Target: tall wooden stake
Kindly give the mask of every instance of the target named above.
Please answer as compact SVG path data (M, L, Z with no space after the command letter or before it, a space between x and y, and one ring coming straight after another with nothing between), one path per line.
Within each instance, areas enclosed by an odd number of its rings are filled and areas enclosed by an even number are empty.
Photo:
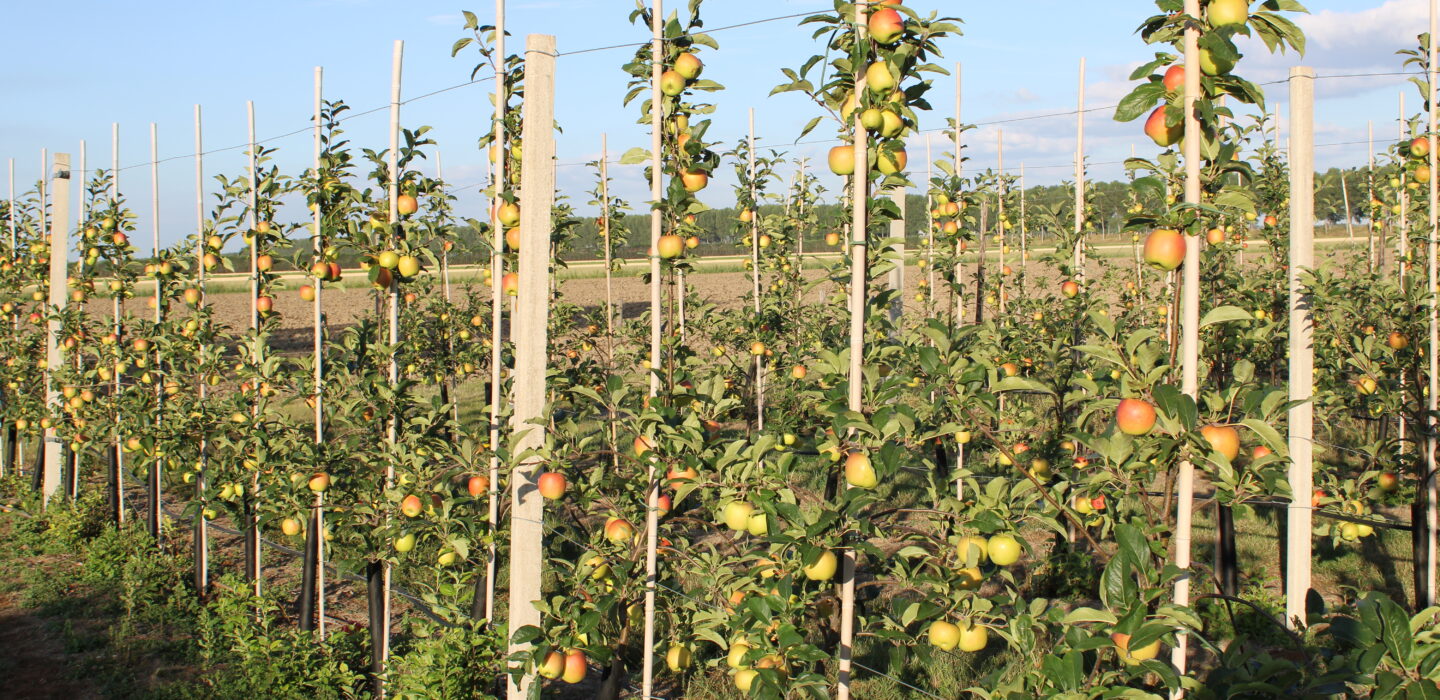
M318 449L325 443L324 399L324 345L325 333L322 300L324 283L320 277L313 277L312 326L313 334L312 357L313 369L312 382L314 439ZM315 176L315 205L313 213L312 252L312 265L323 262L325 239L322 204L324 191L322 178L323 122L323 68L317 65L314 70L314 91L313 168ZM324 493L316 492L313 507L313 516L305 536L313 542L314 560L312 574L316 590L307 591L306 603L313 601L317 609L315 617L319 638L325 639L324 535ZM308 626L310 619L308 615L301 622Z
M1348 191L1348 185L1343 168L1340 172L1340 181L1342 192L1344 211L1345 223L1347 231L1347 238L1353 242L1354 236L1354 230L1352 213Z
M545 405L547 397L547 321L549 313L548 274L550 242L550 216L554 201L554 86L556 43L554 36L533 34L527 36L525 62L526 98L524 102L522 139L524 152L521 168L521 242L518 265L519 288L513 321L516 347L514 411L510 426L514 454L524 454L542 447L544 440ZM536 484L542 464L541 458L533 455L516 465L511 483L511 524L509 630L542 624L537 606L542 597L544 505ZM510 700L529 699L534 676L527 674L518 681L510 675L508 694ZM529 650L530 643L510 643L511 656Z
M164 318L163 282L159 270L161 250L160 245L158 166L158 141L157 124L152 122L150 128L152 231L153 250L152 257L155 268L154 311L153 319L158 329ZM151 533L158 544L162 534L162 514L161 507L163 458L157 455L151 465L148 488L149 498L147 509ZM157 429L163 424L163 407L165 395L162 382L157 382L154 392L156 403L154 421ZM165 368L161 367L162 378Z
M196 232L197 238L195 260L197 287L200 297L197 309L203 309L205 304L206 272L204 261L207 243L204 208L204 160L202 129L202 108L197 103L194 107L195 194ZM199 508L195 514L193 538L193 551L196 589L202 596L209 591L208 565L209 561L208 524L203 508ZM202 500L208 473L208 434L201 434L199 438L198 463L194 495L197 502ZM208 394L208 383L203 375L197 383L200 402L205 405ZM201 352L203 357L207 348L202 347Z
M15 183L14 158L8 158L8 218L9 228L7 257L13 262L18 259L18 250L17 241L18 235L17 216L15 208ZM18 430L12 425L0 426L0 457L0 476L4 476L16 463L15 455L19 438ZM9 320L12 330L18 329L18 311L11 315Z
M649 360L650 373L649 396L653 399L658 396L660 387L662 308L661 291L661 265L658 251L659 239L662 234L662 213L659 207L663 199L662 169L663 99L660 82L664 64L663 28L664 24L663 0L653 0L651 11L651 194L652 202L649 259L650 277L650 337ZM647 697L653 696L656 585L658 578L657 546L658 542L658 489L655 460L649 458L646 469L646 538L643 648L642 655L642 692Z
M927 314L933 313L935 297L935 264L934 242L936 234L934 212L935 205L932 185L933 175L932 133L927 133L925 138L926 148L926 239L926 280L928 297Z
M1293 495L1287 510L1286 587L1286 622L1292 626L1305 626L1305 602L1311 583L1312 511L1310 495L1314 490L1312 469L1313 407L1312 403L1314 362L1312 305L1310 294L1303 288L1302 275L1314 266L1313 223L1314 175L1313 125L1314 70L1307 67L1293 67L1290 72L1290 199L1289 304L1289 397L1294 404L1288 415L1290 464L1288 477Z
M963 164L962 149L962 134L963 130L961 121L962 93L962 63L955 62L955 86L954 131L953 136L954 154L953 170L957 179L961 176ZM954 305L954 317L956 326L963 325L964 319L963 269L961 257L964 248L963 231L957 233L957 238L954 246L955 258L953 273ZM963 498L963 483L957 478L957 498Z
M1079 282L1083 285L1086 278L1084 253L1083 230L1085 219L1085 168L1084 161L1085 85L1086 58L1081 56L1079 66L1077 109L1077 132L1074 170L1075 184L1074 219L1075 247L1073 254L1073 262Z
M47 170L42 172L42 182L48 179L54 206L53 216L49 220L50 258L49 271L48 306L63 313L68 301L68 283L67 266L68 256L70 155L65 153L55 153L53 169L47 164ZM55 377L62 365L60 342L62 326L58 318L52 317L47 324L46 348L47 368L44 379L48 406L53 414L59 412L61 396ZM54 425L44 431L44 453L42 483L42 497L46 506L61 484L61 467L64 445Z
M895 263L888 275L888 287L896 293L890 308L891 323L899 323L904 310L905 268L906 245L905 236L907 210L906 205L906 191L904 187L896 187L889 195L899 211L900 216L889 224L889 236L892 240L891 249L896 257Z
M868 164L868 133L861 122L860 109L855 109L852 114L855 168L851 184L852 193L850 308L848 386L848 410L859 413L863 408L864 331L867 302L868 265L867 260L869 168ZM846 700L850 697L855 623L855 579L857 566L855 550L846 546L842 551L841 601L837 699ZM858 46L868 46L869 39L866 22L869 8L869 0L859 0L855 6L855 27ZM854 88L857 98L866 88L863 60L855 72ZM957 115L956 127L958 140L959 124Z
M254 237L249 247L250 263L250 329L257 332L260 326L258 303L260 284L258 261L260 239L257 231L260 222L258 208L258 163L254 102L247 100L248 146L248 166L250 178L248 193L248 202L250 214L250 230ZM251 580L254 595L260 596L262 583L262 542L259 531L258 516L254 499L258 497L259 470L255 471L248 494L245 553L247 557L246 571ZM262 362L258 344L251 361L257 366ZM258 416L259 404L251 401L251 417Z
M1023 290L1028 289L1026 270L1029 258L1028 243L1028 230L1026 204L1025 163L1021 161L1019 175L1019 188L1020 192L1019 207L1020 246L1021 250L1020 263L1020 280Z
M126 519L125 498L123 484L125 453L123 447L125 438L119 431L119 421L116 415L115 425L112 429L114 440L112 448L114 457L112 473L110 477L114 503L114 518L117 525L123 524ZM112 159L110 195L112 206L118 206L119 196L119 134L118 123L112 123ZM113 331L118 339L123 339L123 327L122 318L123 298L121 293L112 294L112 309ZM117 371L113 375L112 393L118 397L122 393L121 373Z
M1440 302L1435 293L1437 285L1437 247L1440 243L1440 228L1437 224L1437 211L1440 207L1436 178L1432 175L1429 181L1428 198L1428 279L1429 317L1427 427L1425 465L1427 476L1424 484L1425 562L1425 587L1424 608L1435 604L1437 539L1436 430L1437 393L1440 389L1440 323ZM1437 161L1437 109L1437 61L1440 57L1437 40L1437 0L1430 0L1429 7L1428 86L1427 105L1429 153L1429 168L1431 173L1440 172L1440 165Z
M1405 285L1408 251L1408 190L1403 186L1398 188L1401 207L1398 222L1396 245L1396 272L1401 285ZM1398 138L1403 143L1407 138L1407 129L1408 121L1405 110L1404 91L1399 93L1399 107ZM1404 439L1404 422L1402 418L1400 438Z
M1005 211L1005 201L1008 190L1005 175L1003 157L1003 129L997 129L997 169L998 173L997 192L997 228L999 243L999 267L997 300L999 313L1001 317L1005 316L1007 305L1006 273L1008 246L1006 232L1008 223Z
M1185 69L1184 101L1185 115L1184 129L1185 203L1198 204L1201 198L1200 127L1195 115L1195 105L1200 93L1200 78L1198 56L1199 29L1194 22L1188 22L1184 31ZM1181 321L1181 345L1182 391L1192 398L1198 397L1199 254L1199 238L1186 231L1186 246L1183 270ZM1188 460L1179 464L1177 496L1178 507L1175 539L1176 565L1183 572L1175 584L1175 603L1187 607L1190 600L1190 577L1192 510L1194 490L1194 468ZM1182 676L1186 673L1188 638L1182 631L1172 654L1172 664ZM1200 17L1199 0L1184 0L1184 12L1191 17Z
M499 518L500 471L497 453L500 433L499 417L503 397L503 369L504 315L502 283L505 268L503 227L498 223L498 207L501 201L500 196L509 189L508 149L506 122L509 96L506 63L505 0L496 0L496 52L498 56L496 98L492 127L494 131L493 186L495 194L491 209L492 245L491 268L491 325L489 415L489 440L491 452L489 463L489 488L487 508L487 520L491 532L498 532ZM484 610L486 619L493 621L495 614L495 580L498 575L498 551L493 539L488 546Z
M1369 272L1373 274L1376 269L1375 217L1378 213L1373 205L1375 200L1374 191L1374 152L1373 121L1367 121L1367 139L1368 143L1367 170L1367 200L1366 205L1367 217L1367 244L1368 250Z
M760 219L759 204L756 198L757 187L755 182L756 168L754 109L750 108L748 113L749 119L748 156L749 197L752 209L750 223L750 263L751 267L753 312L757 325L761 314L761 288L759 254ZM764 354L755 356L754 361L756 430L764 430Z
M404 44L403 40L395 40L392 52L392 62L388 162L389 179L388 188L388 220L393 228L399 224L398 200L400 193L399 151L400 147L400 115ZM383 673L388 660L390 648L392 570L388 563L381 561L382 615L377 656L378 672ZM392 279L388 292L388 341L392 347L397 346L400 340L399 315L399 286L397 281ZM392 389L398 387L400 376L398 356L392 351L388 364L388 379ZM393 444L398 440L399 427L395 418L391 417L387 422L387 440ZM385 487L390 489L395 477L394 464L386 462ZM377 677L377 694L383 699L386 690Z
M611 345L607 352L613 356L614 348L614 320L612 256L612 246L610 221L611 217L610 200L608 192L608 135L602 132L602 150L600 162L601 232L604 250L605 278L606 297L605 302L605 311L607 342Z

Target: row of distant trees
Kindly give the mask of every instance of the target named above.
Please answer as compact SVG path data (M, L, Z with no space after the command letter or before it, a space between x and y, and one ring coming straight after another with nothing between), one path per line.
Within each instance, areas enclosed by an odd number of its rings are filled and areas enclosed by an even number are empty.
M1364 168L1332 169L1316 175L1315 214L1318 223L1336 225L1346 222L1346 192L1342 185L1348 189L1350 220L1362 225L1369 215L1369 176ZM1073 184L1065 183L1026 187L1026 227L1033 241L1043 241L1049 237L1049 223L1073 221ZM1087 183L1095 233L1105 236L1121 233L1127 208L1134 203L1133 192L1128 181L1094 181ZM705 252L742 252L740 246L746 227L740 226L738 210L730 206L699 213L696 218ZM577 215L563 202L557 215L578 219L568 230L569 239L563 254L566 259L591 259L601 257L601 231L594 218ZM464 222L456 226L451 260L456 264L468 264L488 260L487 234ZM806 249L820 250L826 233L844 230L850 215L838 202L822 203L814 206L815 227L806 235ZM643 256L648 239L649 217L641 212L624 217L621 226L611 234L619 241L627 241L618 252L623 257ZM906 239L921 242L926 235L926 200L922 194L907 195ZM1018 223L1019 192L1010 192L1008 218ZM781 203L760 206L761 216L779 214L785 209ZM1378 188L1389 175L1378 168L1374 177ZM988 227L993 230L995 220L992 209ZM237 256L238 269L245 267ZM341 260L342 264L353 265L353 261Z

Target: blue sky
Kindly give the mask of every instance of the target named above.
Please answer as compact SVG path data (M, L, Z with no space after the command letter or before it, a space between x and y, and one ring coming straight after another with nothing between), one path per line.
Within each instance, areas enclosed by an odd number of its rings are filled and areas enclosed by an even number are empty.
M78 153L80 139L87 142L89 167L109 167L111 122L120 123L121 187L141 214L140 231L150 231L149 123L158 123L160 158L192 153L194 104L203 106L206 150L245 142L245 101L254 100L261 139L305 128L310 114L313 66L325 67L327 99L343 99L358 112L388 103L391 44L405 40L404 93L407 98L465 82L479 56L471 51L451 59L450 46L462 34L462 8L493 18L493 0L464 4L370 0L314 0L226 2L93 2L14 4L6 10L11 30L0 51L8 70L0 80L0 158L15 158L18 190L28 189L40 173L40 148ZM1079 57L1088 61L1087 106L1111 105L1128 90L1127 73L1152 55L1133 30L1154 8L1149 2L1048 0L1002 3L965 0L906 0L914 9L962 17L965 34L945 41L943 64L964 63L964 122L976 123L1074 110ZM706 54L706 76L724 84L710 136L727 148L745 133L748 107L755 107L760 142L796 155L823 156L823 146L788 147L817 109L798 94L767 97L784 67L796 67L819 47L793 18L714 33L721 51ZM1312 42L1307 56L1267 56L1260 45L1249 46L1240 72L1259 82L1283 78L1291 65L1313 65L1321 76L1399 71L1393 51L1410 46L1428 24L1426 0L1308 0L1312 15L1298 19ZM621 107L627 77L619 68L634 52L626 48L558 59L559 185L578 205L588 201L595 174L580 164L598 157L601 133L608 133L612 155L649 142L635 106ZM511 0L506 8L512 45L518 52L527 33L555 33L560 52L648 40L648 30L628 23L632 0ZM1419 107L1418 94L1398 76L1322 79L1317 84L1317 144L1363 141L1371 119L1381 146L1394 135L1397 95L1403 90L1412 113ZM474 142L489 121L488 82L412 102L401 113L405 126L432 125L449 182L478 186L485 178L484 161ZM1025 164L1028 184L1057 182L1068 177L1076 133L1073 115L984 126L966 136L973 167L994 167L997 129L1004 128L1006 170ZM1156 150L1140 132L1140 123L1115 124L1103 110L1087 115L1087 146L1092 178L1120 178L1118 162L1136 148L1141 155ZM173 242L194 229L194 163L186 157L160 165L162 243ZM828 8L829 0L706 0L703 14L710 28ZM353 146L385 149L387 116L384 111L346 123ZM310 162L309 133L275 140L280 167L297 174ZM954 79L939 77L931 97L937 111L922 115L922 128L937 128L951 112ZM618 192L640 207L648 191L638 168L611 168ZM1318 167L1364 163L1364 143L1319 148ZM242 174L243 154L235 149L206 156L207 173ZM702 194L703 201L719 207L733 202L729 178L722 177ZM460 212L478 216L484 205L471 186L461 195ZM917 139L910 146L912 172L924 168L924 142ZM1283 86L1273 86L1270 95L1288 115ZM821 181L836 190L838 182L825 171Z

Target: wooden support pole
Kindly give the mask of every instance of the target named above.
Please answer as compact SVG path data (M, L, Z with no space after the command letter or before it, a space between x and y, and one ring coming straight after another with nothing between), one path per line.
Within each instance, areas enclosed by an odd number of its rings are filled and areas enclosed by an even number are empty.
M927 133L925 138L926 150L926 224L925 231L926 257L927 311L927 316L934 312L935 292L935 250L934 241L936 234L934 211L935 206L932 181L934 163L932 149L932 133Z
M160 220L158 165L158 125L152 121L150 125L150 162L151 186L152 259L154 266L154 321L158 329L164 318L163 280L159 270L161 252L160 241ZM162 534L162 521L161 500L163 493L163 458L157 455L152 462L148 478L148 494L147 513L151 534L159 544ZM155 414L153 418L157 430L163 425L164 407L164 382L160 381L155 388ZM162 378L168 368L160 367Z
M204 162L202 119L202 107L197 103L194 108L195 196L196 234L195 266L199 299L197 310L205 306L206 272L204 261L207 245L204 207ZM203 507L196 509L193 534L194 580L197 592L203 597L209 590L208 566L209 562L208 521ZM208 469L208 434L200 434L199 439L198 460L194 496L197 503L203 502ZM205 404L208 394L208 383L202 375L197 382L197 391L201 404ZM202 346L201 353L203 357L208 348Z
M8 222L9 226L8 237L8 250L7 257L13 261L17 260L18 252L17 241L18 233L17 216L15 208L15 183L14 158L8 158ZM4 476L14 467L16 444L19 438L18 432L13 423L0 427L0 454L0 477ZM18 311L12 313L8 322L13 330L18 328Z
M1342 192L1342 199L1344 215L1344 219L1347 231L1347 238L1353 242L1354 236L1354 230L1352 212L1348 190L1348 184L1343 167L1340 171L1340 181Z
M849 289L849 312L848 410L857 413L863 410L863 377L868 274L867 255L869 179L868 154L868 133L861 121L860 109L855 109L852 118L853 147L856 166L851 183L852 206L851 237L851 271ZM845 545L842 552L841 600L837 700L848 700L851 694L855 628L855 590L857 566L855 549ZM855 5L855 28L858 45L865 48L870 42L866 23L869 7L869 0L859 0ZM867 49L855 72L854 88L857 98L866 89L865 68L869 53ZM959 124L957 115L957 141Z
M652 202L650 226L649 268L650 272L649 395L652 399L658 396L660 387L661 355L661 338L663 319L661 292L661 263L658 250L663 224L661 206L664 196L662 158L663 134L663 95L660 84L664 63L664 41L663 36L664 16L662 0L652 0L651 15L651 195ZM658 501L659 493L655 460L646 460L646 533L644 615L642 650L642 694L647 697L653 696L656 590L658 578Z
M748 175L749 183L748 192L751 211L749 226L751 275L752 279L752 310L757 328L761 314L761 296L762 292L759 255L760 217L756 181L756 157L754 115L754 108L748 110ZM754 357L755 417L756 430L764 430L764 354Z
M1376 209L1373 205L1375 200L1374 191L1374 152L1373 121L1367 121L1367 140L1368 144L1367 167L1367 200L1366 205L1368 264L1368 271L1373 274L1377 267L1376 260L1375 223Z
M962 78L962 63L955 62L955 90L953 143L954 151L953 169L956 179L961 176L963 167L962 144L962 135L963 129L961 120L962 94L963 85ZM964 248L963 231L958 232L954 246L955 256L953 271L954 317L956 326L963 325L964 319L963 268L961 256ZM957 478L957 498L961 497L963 485ZM977 294L981 293L977 286Z
M806 169L807 159L801 158L799 164L797 177L796 208L798 217L803 217L805 213L805 195L807 191ZM802 224L797 233L796 239L797 248L796 269L802 281L804 277L804 238L809 229Z
M322 205L324 189L322 179L323 129L323 67L315 66L314 71L313 118L313 168L315 180L315 204L312 214L312 266L323 261L323 253L326 241L323 223L324 210ZM312 325L312 355L313 437L318 449L322 449L325 442L324 399L324 352L323 279L317 276L313 278ZM309 614L302 618L301 629L309 629L311 624L317 624L319 638L324 639L324 533L323 493L317 492L313 504L314 513L305 535L314 543L311 579L314 590L304 591L306 605L314 604L318 612L313 619ZM323 464L316 464L316 470L323 468Z
M1199 27L1193 22L1187 22L1184 31L1185 70L1184 99L1184 154L1185 178L1184 201L1190 204L1199 204L1201 197L1200 126L1195 114L1195 105L1200 95L1200 78L1198 52ZM1182 271L1180 327L1182 336L1181 345L1182 391L1192 398L1198 398L1199 254L1199 238L1187 231L1185 235L1186 247ZM1176 565L1182 573L1176 581L1174 600L1177 605L1188 606L1190 602L1191 531L1194 488L1194 467L1188 460L1178 464L1176 528L1174 542ZM1172 664L1180 675L1186 674L1187 664L1188 636L1180 632L1172 654ZM1200 17L1200 0L1184 0L1184 12L1191 17Z
M77 202L77 216L78 228L89 227L89 213L88 182L86 166L86 141L82 139L79 143L78 158L78 166L74 171L75 175L73 179L79 183ZM69 455L68 466L65 472L65 480L66 498L74 502L79 497L80 471L82 466L81 451L76 449ZM85 270L87 258L85 252L78 253L77 270L82 276ZM72 367L77 370L84 370L84 359L77 353L72 355ZM3 466L0 466L0 474L3 474Z
M527 35L525 62L526 97L523 108L523 131L524 154L521 169L521 242L518 266L519 287L514 319L516 350L514 412L511 422L512 455L540 449L544 442L545 405L547 398L547 322L549 311L548 276L551 209L554 202L554 94L556 43L553 35ZM543 566L543 502L536 485L542 463L534 454L516 465L511 482L512 512L511 516L509 630L541 625L541 616L535 606L541 601ZM518 682L510 676L508 694L509 700L526 700L535 678L527 674ZM510 643L510 655L528 651L530 644Z
M953 164L954 175L957 179L961 177L963 171L962 138L963 129L961 119L961 114L963 87L961 62L955 62L955 94L953 147L954 145ZM955 297L954 317L956 326L962 325L964 318L964 301L962 276L963 226L958 232L955 244L954 281L953 286ZM964 484L963 477L965 445L957 441L955 453L955 491L957 500L964 500ZM963 197L957 204L964 205ZM960 199L960 192L955 195Z
M113 506L113 517L117 525L123 524L126 519L125 498L123 484L125 453L123 446L125 438L119 431L119 422L117 414L112 429L113 439L112 452L114 459L110 476ZM112 146L110 196L112 207L118 206L119 196L119 132L118 123L112 123ZM122 317L123 299L122 294L112 294L112 311L113 331L118 339L124 339ZM112 393L117 397L122 393L121 372L113 372ZM120 226L120 221L116 220L116 227Z
M50 180L49 190L54 202L54 214L49 219L49 238L48 313L65 311L68 299L68 276L67 272L69 219L70 169L70 155L65 153L55 153L53 166L42 172L42 180ZM46 402L52 414L58 413L61 400L60 389L54 376L62 366L60 339L63 324L53 315L47 324L46 346L47 370L45 374ZM44 431L44 450L42 486L42 497L46 506L61 484L61 466L64 447L54 425Z
M1074 188L1074 221L1075 247L1073 253L1073 263L1078 280L1083 285L1086 279L1083 234L1085 219L1085 193L1086 187L1084 157L1085 93L1086 58L1081 56L1079 66L1077 110L1077 131L1074 170L1075 183Z
M607 341L609 345L607 352L611 358L614 353L614 323L612 242L611 237L611 202L608 189L608 134L602 132L602 149L600 163L601 232L604 251L605 277L605 314Z
M1008 190L1005 175L1003 156L1004 148L1003 128L997 130L996 142L997 150L997 170L998 174L996 195L997 203L997 228L999 252L999 266L997 278L997 299L999 316L1003 318L1007 308L1007 294L1005 269L1008 265L1007 256L1008 245L1006 233L1008 222L1006 217L1005 202Z
M496 95L492 126L494 133L492 167L492 186L494 193L491 204L490 217L492 232L491 281L490 374L489 399L489 440L491 452L489 462L489 491L487 495L487 521L491 532L498 532L499 522L500 473L498 456L495 451L499 446L500 429L499 418L503 400L504 330L503 277L505 273L504 246L504 231L498 220L498 208L502 201L501 195L509 189L509 154L506 122L509 96L506 63L506 31L505 0L496 0L495 12L496 55L500 56L496 69ZM498 575L498 548L493 540L487 545L488 553L486 565L484 600L484 615L487 620L495 620L495 581Z
M1293 404L1288 415L1290 465L1288 477L1293 497L1287 509L1288 540L1286 551L1286 622L1293 627L1306 625L1305 601L1311 585L1312 537L1313 510L1310 496L1313 492L1313 406L1312 402L1314 359L1312 305L1310 294L1303 287L1302 276L1314 267L1314 156L1313 125L1314 71L1307 67L1293 67L1290 72L1290 192L1289 311L1289 397Z
M906 191L904 187L896 187L889 196L899 211L899 218L890 222L889 237L893 240L890 247L895 256L894 266L888 274L888 287L896 293L890 308L891 321L898 324L903 315L904 305L906 243L905 239L906 219Z
M388 220L393 230L398 227L400 220L398 205L401 178L399 158L400 140L400 112L402 87L404 40L395 40L392 50L391 93L389 114L388 185ZM381 587L381 616L375 670L382 675L389 658L391 639L391 594L393 571L387 562L380 563ZM388 293L388 342L393 347L399 346L400 338L399 315L400 296L398 280L392 278ZM399 356L392 350L388 363L388 379L392 390L398 390L400 378ZM399 440L399 428L396 418L392 416L387 422L387 439L392 445ZM386 462L385 488L389 489L395 481L394 463ZM379 698L385 698L385 688L377 675L376 685Z
M660 79L664 66L663 33L663 0L652 0L651 27L652 31L651 52L652 69L651 84L651 190L652 203L649 259L650 277L650 308L651 318L649 360L650 366L649 396L658 396L660 385L662 315L663 311L661 296L661 264L658 252L658 242L662 232L662 213L658 207L663 198L662 158L663 116L662 112L663 96L660 86Z
M1436 180L1433 175L1428 182L1428 277L1429 321L1427 419L1425 466L1426 476L1423 486L1425 550L1424 572L1425 584L1424 607L1435 605L1437 540L1436 429L1437 394L1440 390L1440 323L1440 300L1435 292L1440 286L1437 271L1437 248L1440 243L1440 225L1436 225L1440 207ZM1437 80L1440 76L1436 62L1440 57L1437 47L1437 22L1437 0L1429 0L1429 37L1427 71L1427 137L1429 145L1428 165L1431 173L1440 172L1437 136Z
M1026 285L1027 279L1025 271L1030 257L1028 247L1028 233L1026 191L1025 165L1023 160L1020 165L1018 184L1020 192L1019 205L1019 218L1021 253L1021 285Z
M1409 202L1408 191L1405 187L1398 188L1400 209L1397 231L1395 271L1403 288L1406 281L1406 265L1408 254L1408 206ZM1399 107L1398 138L1403 143L1407 138L1407 131L1408 121L1405 110L1404 92L1401 91L1398 98ZM1402 418L1400 437L1403 443L1404 435L1404 423Z
M258 248L261 242L257 230L259 226L258 195L258 158L256 136L254 101L247 101L248 147L248 169L249 173L248 204L250 215L250 230L254 237L249 247L250 267L250 328L257 333L260 326L258 306L260 283L258 264ZM258 468L251 481L247 495L245 533L246 574L251 582L254 595L260 596L262 584L262 542L259 531L258 516L254 500L258 495ZM258 367L262 359L258 344L251 362ZM252 401L250 406L252 418L258 416L258 402Z

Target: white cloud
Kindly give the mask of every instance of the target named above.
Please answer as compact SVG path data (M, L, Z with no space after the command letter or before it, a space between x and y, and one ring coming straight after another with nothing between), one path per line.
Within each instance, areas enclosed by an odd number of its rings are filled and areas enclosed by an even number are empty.
M1299 15L1295 21L1304 31L1312 48L1327 53L1336 51L1371 50L1397 45L1403 46L1413 44L1417 35L1428 27L1428 9L1422 0L1390 0L1381 5L1356 12L1341 12L1327 10L1311 15Z

